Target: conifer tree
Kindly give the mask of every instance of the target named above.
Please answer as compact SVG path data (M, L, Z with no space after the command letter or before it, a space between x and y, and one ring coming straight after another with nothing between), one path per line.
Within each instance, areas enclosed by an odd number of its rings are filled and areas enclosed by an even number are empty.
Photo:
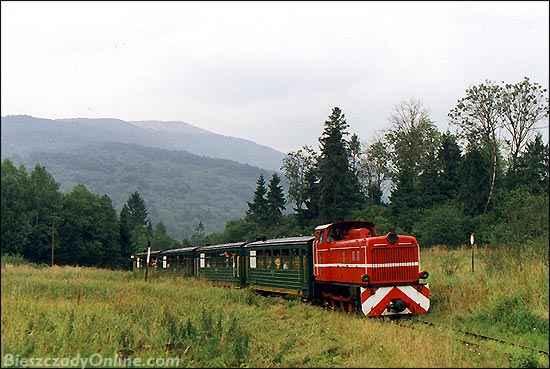
M129 223L132 230L138 226L147 226L148 220L148 212L143 199L137 190L131 194L127 202Z
M548 191L548 144L544 146L542 139L542 135L538 134L535 139L527 143L525 152L520 155L516 162L514 167L511 166L507 175L507 183L510 190L519 186L524 186L532 193L543 193Z
M269 183L268 188L267 197L267 201L269 220L273 225L279 223L282 217L282 211L285 210L285 204L286 202L284 197L283 190L280 184L280 179L278 175L274 173Z
M247 212L247 218L252 221L259 225L263 225L267 224L268 214L268 205L266 197L267 191L265 184L265 180L263 175L260 175L257 180L257 186L254 195L253 201L248 203L249 208Z
M455 136L448 132L442 135L442 139L441 146L439 150L439 161L442 167L441 170L439 184L440 188L440 192L446 199L455 199L459 193L460 181L461 180L460 173L460 168L462 161L461 151Z
M204 225L201 220L194 229L193 235L191 237L191 242L193 246L201 246L204 244L205 238L205 229Z
M122 209L120 213L119 230L119 234L121 251L121 256L127 258L135 251L132 247L131 240L131 233L132 229L130 227L129 214L129 210L127 204L124 204Z
M345 120L345 116L339 108L335 107L325 124L324 130L319 140L320 144L321 153L318 164L320 182L319 183L319 203L320 217L322 222L326 222L344 219L358 204L360 195L358 178L352 171L349 160L350 154L349 145L345 138L348 134L347 130L349 126Z

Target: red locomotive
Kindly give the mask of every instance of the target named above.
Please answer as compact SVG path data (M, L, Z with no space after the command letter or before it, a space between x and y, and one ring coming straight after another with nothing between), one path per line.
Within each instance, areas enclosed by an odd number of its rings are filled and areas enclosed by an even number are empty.
M362 221L348 221L316 226L313 243L313 274L316 285L317 295L330 304L338 304L349 310L358 307L367 317L402 314L423 314L428 311L430 304L430 292L428 284L422 281L428 277L428 273L420 270L420 259L419 246L414 236L398 235L393 231L383 236L376 236L374 223Z

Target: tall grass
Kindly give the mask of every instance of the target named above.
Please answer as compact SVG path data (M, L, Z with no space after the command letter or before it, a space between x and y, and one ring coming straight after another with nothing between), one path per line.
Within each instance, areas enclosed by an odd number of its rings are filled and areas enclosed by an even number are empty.
M213 287L206 281L152 273L149 283L138 273L69 267L37 268L30 265L2 263L2 356L9 354L21 357L89 357L98 353L108 357L116 356L121 367L128 358L180 358L179 366L200 367L334 367L500 367L528 365L548 365L547 358L497 344L485 343L475 349L464 345L452 330L437 330L423 326L411 329L388 322L345 313L329 311L293 300L259 296L248 290ZM446 326L460 327L543 348L547 347L548 331L541 328L548 323L548 261L543 248L534 251L530 248L519 252L520 262L513 250L505 248L478 248L475 273L470 272L469 248L449 250L443 246L422 251L422 267L429 271L432 294L432 310L425 318Z

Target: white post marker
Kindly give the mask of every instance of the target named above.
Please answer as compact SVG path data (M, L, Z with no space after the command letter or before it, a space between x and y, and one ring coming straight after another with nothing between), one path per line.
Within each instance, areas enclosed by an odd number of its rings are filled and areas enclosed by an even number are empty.
M151 248L149 247L148 246L147 251L146 265L145 276L145 281L147 281L148 277L149 264L150 260L150 254Z

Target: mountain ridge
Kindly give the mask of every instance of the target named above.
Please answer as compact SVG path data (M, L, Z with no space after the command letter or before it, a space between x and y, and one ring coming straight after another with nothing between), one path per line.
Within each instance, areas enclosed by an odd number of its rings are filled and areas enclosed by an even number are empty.
M195 126L183 121L161 121L155 120L133 121L127 121L116 118L62 118L52 119L35 117L28 115L7 115L1 117L2 127L2 143L7 145L7 149L1 152L14 152L24 155L37 150L54 151L70 148L78 145L101 142L112 142L131 143L171 150L181 150L188 151L194 154L217 158L234 160L238 162L272 170L279 170L285 154L271 147L259 144L247 139L219 134ZM13 147L12 142L19 142L19 147Z

